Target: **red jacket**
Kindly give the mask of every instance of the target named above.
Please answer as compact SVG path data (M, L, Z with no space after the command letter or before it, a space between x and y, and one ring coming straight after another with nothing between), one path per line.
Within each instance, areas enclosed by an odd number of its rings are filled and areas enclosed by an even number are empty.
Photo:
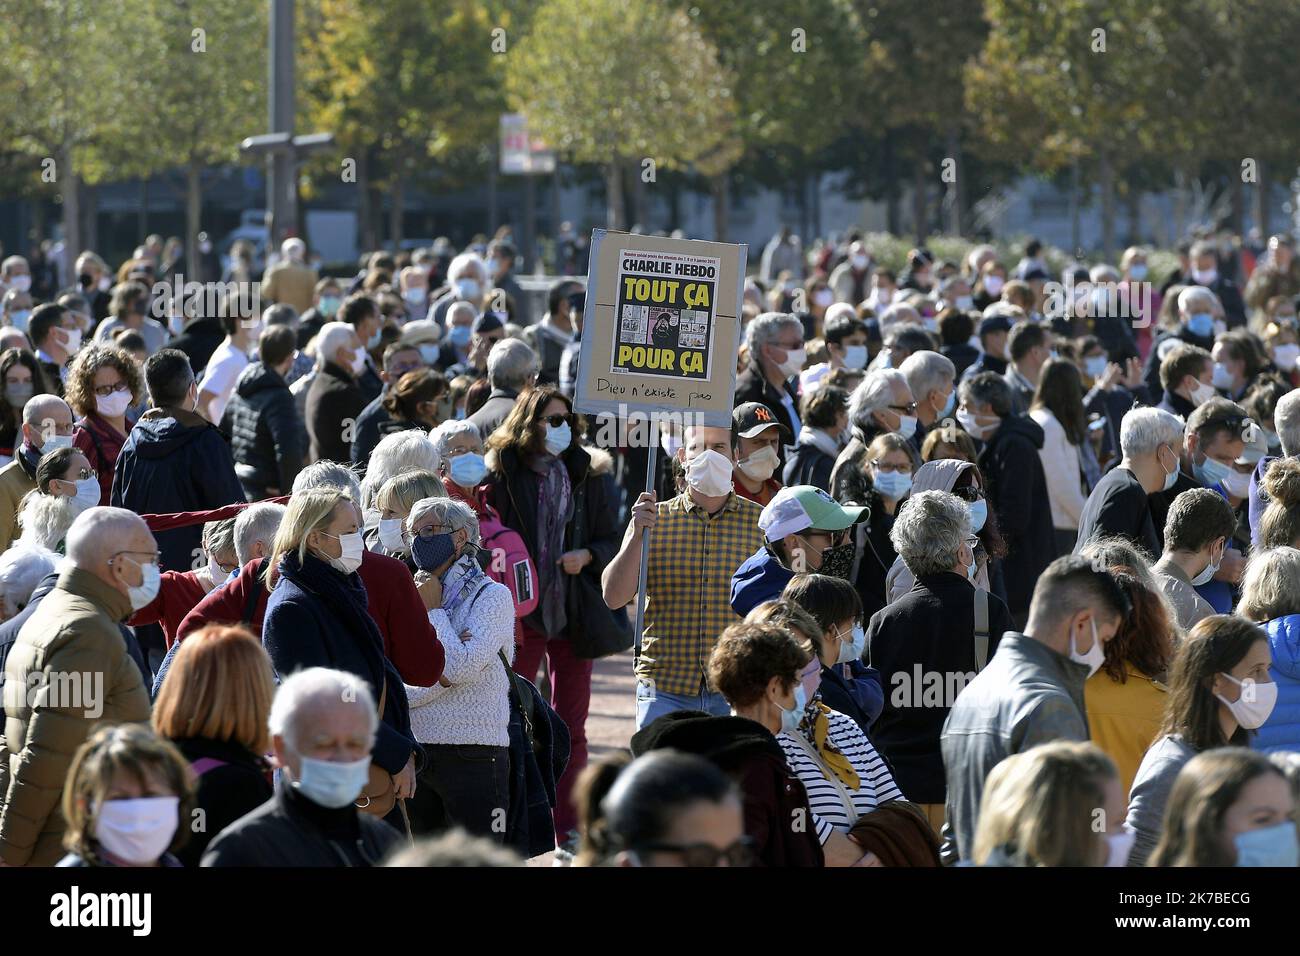
M424 687L433 686L443 674L445 654L409 571L401 561L366 550L358 572L366 589L370 613L383 636L385 652L407 684ZM259 559L245 565L235 580L205 596L182 620L177 633L179 639L208 624L237 623L243 620ZM250 626L254 633L261 635L269 594L263 582L258 582L259 591Z
M136 612L127 622L132 627L156 623L161 624L165 635L166 645L169 649L176 639L177 630L186 616L205 596L205 592L194 571L181 572L167 571L162 573L159 592L153 601Z

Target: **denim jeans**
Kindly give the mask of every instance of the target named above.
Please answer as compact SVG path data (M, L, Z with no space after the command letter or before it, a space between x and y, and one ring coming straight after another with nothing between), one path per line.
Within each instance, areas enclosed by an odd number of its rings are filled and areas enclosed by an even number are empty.
M671 712L683 710L700 710L715 716L728 716L731 712L731 707L723 697L718 693L703 689L697 694L682 695L656 691L651 683L643 680L638 680L636 694L636 729L640 730L655 719Z

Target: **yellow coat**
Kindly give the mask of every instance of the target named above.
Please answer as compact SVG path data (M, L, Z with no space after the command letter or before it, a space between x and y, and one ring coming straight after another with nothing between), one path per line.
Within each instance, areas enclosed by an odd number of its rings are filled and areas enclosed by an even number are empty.
M1116 682L1102 669L1085 683L1085 702L1091 741L1109 755L1117 765L1124 794L1128 794L1144 755L1157 736L1168 697L1166 686L1139 672L1130 665L1125 683Z

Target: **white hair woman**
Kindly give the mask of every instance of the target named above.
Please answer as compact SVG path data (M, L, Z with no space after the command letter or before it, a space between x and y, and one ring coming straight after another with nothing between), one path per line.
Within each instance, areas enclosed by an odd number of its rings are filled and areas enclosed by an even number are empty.
M276 536L265 575L270 591L263 626L263 642L278 674L285 677L300 669L326 663L366 680L379 704L381 724L373 753L373 762L392 778L391 790L398 801L411 796L415 788L415 744L400 674L386 656L383 637L369 610L366 589L357 573L364 553L359 510L349 495L331 488L294 492ZM396 808L391 815L399 829L403 825ZM390 789L385 781L376 796Z
M18 615L29 603L35 590L42 580L54 571L56 554L46 549L21 545L17 545L0 555L0 621L7 621Z
M479 528L475 513L463 502L444 497L430 497L415 503L407 520L407 534L413 560L438 597L428 615L445 649L445 668L438 687L406 687L413 731L428 757L409 808L414 832L429 832L455 826L502 843L504 836L497 811L509 806L509 667L514 655L515 614L513 597L507 587L488 578L478 562Z
M447 491L442 481L433 472L422 470L402 472L390 478L379 491L376 497L376 506L381 513L377 529L366 532L368 546L371 550L401 559L414 571L409 555L409 544L404 535L405 523L414 505L422 499L447 496Z
M440 462L440 474L451 496L467 503L481 516L483 508L482 495L478 490L487 476L482 437L476 425L468 420L450 420L439 425L430 435Z
M360 503L365 517L365 525L368 529L376 527L380 519L377 511L376 498L379 491L391 477L408 471L421 470L438 473L439 460L436 449L424 430L411 430L388 435L379 441L366 464L365 476L362 482Z

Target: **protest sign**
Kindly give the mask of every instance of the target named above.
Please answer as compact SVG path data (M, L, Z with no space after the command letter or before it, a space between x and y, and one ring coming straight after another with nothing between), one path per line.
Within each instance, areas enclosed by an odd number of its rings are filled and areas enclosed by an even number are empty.
M597 229L593 233L575 406L583 413L642 414L658 419L722 427L730 427L740 335L739 318L747 250L744 245L643 236Z

